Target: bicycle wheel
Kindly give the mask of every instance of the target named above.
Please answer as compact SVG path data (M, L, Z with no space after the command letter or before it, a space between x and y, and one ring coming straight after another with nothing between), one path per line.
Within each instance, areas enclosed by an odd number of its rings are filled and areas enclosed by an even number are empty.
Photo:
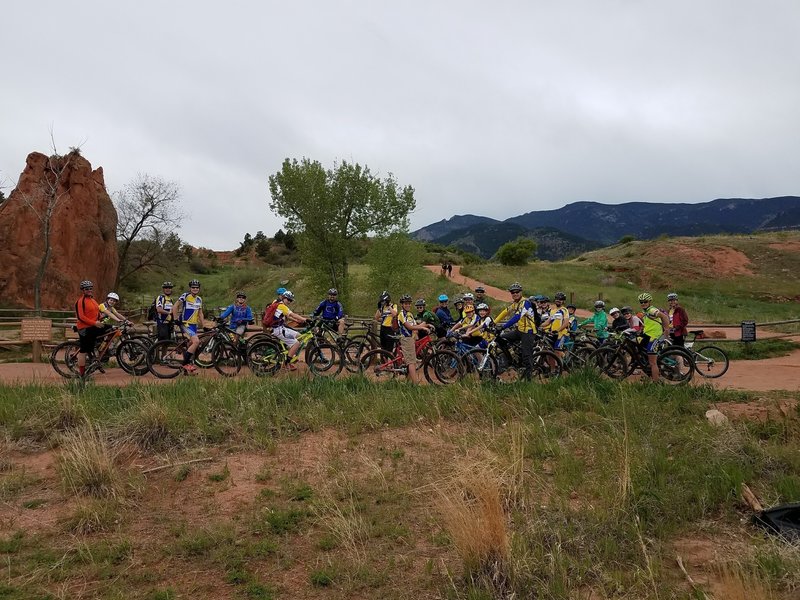
M695 370L691 355L682 348L672 346L659 353L657 360L657 364L661 378L668 383L677 385L686 383L692 379Z
M178 342L171 340L162 340L151 346L147 353L147 364L149 371L158 378L163 379L168 379L176 377L180 374L183 364L184 356L187 346L186 341Z
M116 353L116 360L120 367L126 372L137 376L141 376L148 372L147 359L147 353L148 349L138 338L131 338L121 342L117 348Z
M284 354L280 343L273 339L258 342L249 347L247 351L246 361L252 372L258 376L266 376L276 374L280 369L284 359Z
M365 353L361 358L361 367L360 371L364 377L372 381L382 381L394 379L401 374L403 370L397 358L389 352L379 348Z
M706 346L698 350L694 350L690 353L693 357L694 368L699 375L705 378L716 378L720 377L726 373L729 367L729 359L725 351L718 347L714 346Z
M563 364L560 358L555 352L548 350L541 350L534 353L532 357L532 364L533 366L531 374L532 379L540 381L545 381L560 376L563 369Z
M273 335L261 332L257 333L250 337L245 339L246 348L246 352L249 352L250 348L257 343L268 341L273 341L276 339Z
M60 344L53 349L50 355L50 361L51 365L58 374L65 378L76 378L79 376L77 364L77 358L80 348L79 342L75 341L68 341Z
M216 343L213 353L213 364L218 373L225 377L232 377L238 374L242 365L242 358L237 348L230 342Z
M195 353L194 360L194 364L198 367L205 369L210 368L214 366L214 362L213 358L216 347L221 343L216 336L213 336L204 343L202 342Z
M621 380L628 376L629 370L625 352L621 349L608 346L602 346L590 354L587 360L588 365L598 370L605 375L613 379Z
M454 351L446 349L437 349L429 354L423 359L422 366L423 373L427 381L432 384L440 383L443 384L449 384L454 383L462 378L464 374L464 366L458 354Z
M486 381L495 379L497 375L497 364L495 358L483 348L473 348L460 357L465 369L465 377L470 377L478 379L482 381Z
M361 357L364 353L365 348L370 348L359 341L351 341L346 344L342 351L344 360L344 365L348 372L357 373L360 369L360 361Z
M327 377L336 377L342 370L344 366L343 356L339 347L333 344L326 342L316 342L306 354L305 358L308 369L316 376Z

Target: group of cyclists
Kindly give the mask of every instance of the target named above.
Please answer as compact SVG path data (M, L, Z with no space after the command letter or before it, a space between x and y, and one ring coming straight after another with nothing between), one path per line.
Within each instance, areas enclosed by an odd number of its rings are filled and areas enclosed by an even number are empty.
M379 327L380 347L391 353L399 343L411 381L418 381L414 346L415 338L434 332L439 338L456 337L465 345L484 348L494 339L502 346L518 344L522 379L530 379L536 332L547 336L554 352L563 359L565 342L582 327L591 328L599 343L603 344L611 332L625 330L636 334L640 348L650 364L650 376L656 381L660 375L655 361L659 346L666 340L682 347L689 319L675 292L667 295L668 308L663 310L653 305L653 296L646 291L637 296L641 308L638 312L628 305L607 311L602 300L595 301L593 314L583 320L576 316L577 306L568 303L565 292L556 292L552 299L545 295L526 296L520 283L514 282L508 288L512 300L493 317L485 289L481 286L452 298L445 294L438 295L436 308L429 309L424 298L413 299L409 294L403 294L395 304L387 290L379 296L374 319ZM346 314L335 288L331 288L309 317L290 310L296 296L282 286L261 314L261 327L288 347L285 369L294 370L299 348L297 327L306 324L310 318L318 318L345 340ZM205 327L200 280L194 279L189 282L187 291L174 298L172 281L163 281L161 293L155 298L148 317L154 321L158 340L171 339L176 326L190 341L183 356L183 370L188 373L196 372L193 360L199 346L198 327ZM101 305L94 300L92 281L81 281L81 296L76 303L77 326L80 342L78 367L82 376L87 353L91 352L99 335L113 323L130 323L114 308L121 299L112 291ZM224 319L236 341L256 320L245 291L238 291L232 304L223 309L217 319Z

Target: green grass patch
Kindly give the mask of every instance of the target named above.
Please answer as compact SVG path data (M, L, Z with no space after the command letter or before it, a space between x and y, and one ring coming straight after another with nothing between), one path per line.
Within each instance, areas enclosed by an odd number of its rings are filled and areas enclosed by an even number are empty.
M766 339L754 342L723 343L718 345L728 354L729 360L758 360L788 355L800 348L800 344L791 340L783 339ZM698 342L697 347L702 349L702 343Z

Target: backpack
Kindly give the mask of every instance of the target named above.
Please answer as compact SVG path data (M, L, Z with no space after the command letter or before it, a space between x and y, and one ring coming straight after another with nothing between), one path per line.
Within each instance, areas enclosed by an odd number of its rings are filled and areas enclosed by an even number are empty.
M148 309L146 317L146 320L151 321L156 321L158 317L158 313L156 307L157 297L156 297Z
M277 319L275 317L275 313L278 307L278 300L274 301L265 308L262 318L262 325L265 329L274 327L277 323Z

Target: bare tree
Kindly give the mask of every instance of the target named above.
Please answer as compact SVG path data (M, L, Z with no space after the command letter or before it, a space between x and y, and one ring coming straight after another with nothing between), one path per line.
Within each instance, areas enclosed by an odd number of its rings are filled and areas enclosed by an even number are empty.
M179 208L180 186L175 182L140 173L135 179L114 196L118 215L117 237L119 248L119 267L116 284L118 288L120 282L138 271L155 266L164 266L165 253L172 251L176 241L179 249L179 240L174 232L184 217Z

